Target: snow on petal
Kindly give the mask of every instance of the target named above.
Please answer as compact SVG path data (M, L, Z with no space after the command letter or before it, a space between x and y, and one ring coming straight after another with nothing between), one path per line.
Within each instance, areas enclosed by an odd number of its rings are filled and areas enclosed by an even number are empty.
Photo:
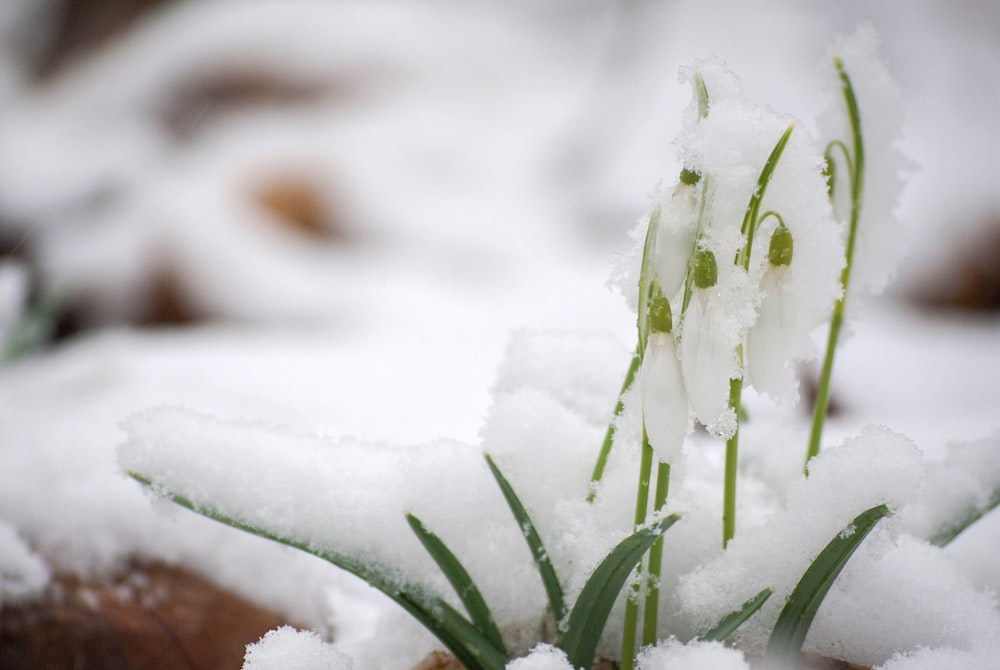
M689 427L689 407L680 364L674 339L669 333L655 333L650 336L640 371L640 384L644 424L650 443L660 460L669 464L676 463Z

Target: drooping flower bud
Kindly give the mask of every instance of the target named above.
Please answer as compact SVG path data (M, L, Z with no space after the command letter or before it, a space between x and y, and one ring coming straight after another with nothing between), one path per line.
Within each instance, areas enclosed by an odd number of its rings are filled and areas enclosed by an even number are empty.
M705 249L699 249L695 255L694 264L694 284L697 289L705 289L710 288L716 285L718 278L718 273L715 255L711 250Z
M683 168L680 173L679 180L681 184L688 186L692 186L698 183L701 179L701 174L698 172L687 168Z
M672 318L672 311L668 299L662 295L657 295L650 303L648 321L651 333L658 333L671 334L673 325Z
M793 254L793 238L788 228L783 225L779 225L779 227L772 233L769 245L768 258L770 265L777 266L787 266L791 263Z

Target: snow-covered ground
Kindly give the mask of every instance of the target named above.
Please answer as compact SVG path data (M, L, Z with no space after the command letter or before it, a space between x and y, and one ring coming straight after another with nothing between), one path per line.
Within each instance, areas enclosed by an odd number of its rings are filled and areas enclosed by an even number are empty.
M990 438L999 459L1000 323L996 317L945 316L912 310L897 296L927 283L958 243L1000 211L994 158L1000 151L994 111L1000 107L1000 9L991 2L858 2L822 6L803 3L605 3L209 2L172 4L43 85L30 82L16 58L0 59L0 233L27 254L41 276L85 306L87 324L102 328L0 368L0 605L40 591L50 571L102 575L136 556L179 562L336 639L366 667L409 667L435 644L402 614L358 582L313 558L292 553L149 499L115 462L129 416L133 443L159 425L168 443L193 424L227 442L231 421L249 431L370 446L374 453L431 445L496 443L498 413L540 406L528 425L570 407L586 419L553 432L553 438L580 437L584 455L596 450L634 339L634 316L604 282L659 179L671 180L680 167L671 143L690 95L677 80L678 67L715 53L740 75L748 98L792 113L809 126L824 103L816 72L834 36L869 18L878 30L905 103L904 148L917 164L899 210L910 255L889 294L858 309L834 375L834 398L842 411L829 423L826 444L838 444L872 421L909 437L934 469L950 442ZM916 628L975 612L982 624L925 644L957 647L952 667L973 667L1000 645L996 599L1000 576L992 557L1000 537L1000 520L993 512L945 550L908 549L877 565L887 573L906 563L949 576L959 611L942 606ZM761 526L784 502L767 498L767 486L795 478L802 465L786 448L767 451L771 438L804 444L806 413L749 397L744 486L748 501L761 494L764 513L745 512L747 527ZM260 184L289 177L305 181L321 195L336 236L318 241L283 228L254 196ZM176 120L183 91L249 73L308 92L291 101L187 110L182 133ZM187 308L217 320L175 329L135 329L158 281L168 274ZM0 50L12 51L33 2L21 0L1 11ZM546 336L575 342L560 360L537 363L524 330L547 332L537 352L558 358ZM17 282L0 273L0 315L16 312ZM392 628L402 632L374 656L367 639ZM549 400L511 399L521 387L542 387ZM905 667L946 667L943 650ZM705 467L719 469L718 452L705 451ZM540 381L554 369L573 382ZM175 424L162 406L186 409Z

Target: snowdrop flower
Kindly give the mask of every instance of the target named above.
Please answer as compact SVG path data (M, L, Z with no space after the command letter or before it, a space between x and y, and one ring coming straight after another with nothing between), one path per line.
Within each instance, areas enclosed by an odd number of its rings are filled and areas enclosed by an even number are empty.
M670 464L676 463L689 428L689 406L676 345L672 332L672 315L669 301L664 296L659 296L651 302L649 320L651 332L648 338L639 375L640 391L644 427L650 443L660 461Z
M794 334L795 311L793 277L790 267L793 255L793 238L787 227L782 222L771 235L768 253L767 266L759 286L764 296L760 307L758 319L748 333L747 342L747 378L753 386L761 390L781 387L791 372L785 365L786 358L793 345L789 340Z
M728 406L729 381L739 369L724 307L717 299L718 268L714 253L705 248L697 252L693 266L694 286L690 302L684 316L680 341L681 367L690 405L696 417L716 436L727 438L736 430L736 415Z
M700 203L697 187L701 176L696 172L684 168L681 172L680 180L671 193L669 198L661 202L654 263L654 272L661 291L669 299L675 297L683 286L687 273L691 251L694 247L697 233L698 210Z

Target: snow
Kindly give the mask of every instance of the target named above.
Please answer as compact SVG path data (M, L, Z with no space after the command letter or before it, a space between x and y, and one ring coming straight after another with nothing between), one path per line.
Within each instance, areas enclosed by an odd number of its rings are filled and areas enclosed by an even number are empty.
M819 71L833 35L868 17L881 34L887 68L901 80L899 94L854 59L874 44L865 32L838 47L865 99L881 99L887 128L899 99L907 106L901 148L921 162L895 213L917 243L896 287L927 281L927 268L1000 204L991 180L999 90L985 85L999 60L995 7L850 3L820 8L773 0L754 9L683 2L616 7L585 3L486 5L259 3L235 13L231 2L182 3L153 15L128 35L44 85L32 84L16 58L0 60L0 240L14 240L44 278L90 304L93 322L110 326L0 368L0 602L6 606L41 594L53 573L105 577L134 557L181 564L336 641L283 628L250 648L246 667L358 667L410 668L439 644L384 597L322 561L225 528L145 495L120 469L143 468L163 485L327 549L358 552L456 602L405 524L403 513L414 512L466 562L519 654L531 649L546 604L529 553L480 456L490 453L524 499L572 599L591 569L630 528L640 432L639 396L628 393L608 468L593 505L584 502L593 461L635 344L634 314L603 286L613 254L628 246L627 225L669 197L682 159L673 145L690 93L675 77L679 67L711 52L740 76L746 99L801 118L791 142L806 141L825 92ZM942 520L996 489L997 321L912 313L889 297L853 309L852 336L838 353L833 393L843 412L828 422L823 452L802 481L806 417L748 389L744 397L751 420L741 428L738 535L724 556L719 545L722 455L718 443L695 432L674 467L668 511L683 514L668 534L660 633L687 640L767 583L777 592L741 635L745 645L758 647L783 598L811 556L864 507L891 498L897 515L882 521L848 565L818 616L807 648L895 670L996 666L1000 574L993 558L1000 531L995 511L942 550L925 541ZM207 116L181 140L167 121L172 93L221 73L257 70L321 93L296 103ZM259 183L307 174L346 237L318 244L284 229L252 199ZM121 326L144 312L156 273L169 270L193 310L227 320L182 329L134 330ZM739 651L673 640L645 653L641 667L746 667ZM26 279L5 258L0 266L0 332L23 307ZM0 9L0 51L13 52L30 2ZM901 250L899 229L890 226L872 254L879 286ZM543 646L511 668L562 668L558 652ZM815 194L778 171L768 197ZM620 602L600 649L614 655L619 643ZM872 150L870 170L884 178L897 158ZM743 163L759 163L776 139L770 131ZM769 131L784 130L786 118L753 108ZM625 260L617 283L632 302L635 280ZM797 259L826 245L796 236ZM869 214L891 212L894 203L871 195ZM808 266L824 277L836 269L814 254ZM786 398L791 367L768 389ZM809 356L808 337L799 339L792 358ZM722 162L727 147L698 145Z
M247 646L243 670L353 670L355 666L349 657L332 645L324 642L319 635L311 631L299 631L289 626L284 626L269 632L258 642Z
M33 552L20 537L16 529L4 522L0 522L0 606L14 604L35 598L49 582L49 570L43 559Z
M699 642L683 645L673 638L659 643L654 647L646 649L640 654L637 666L639 670L666 670L670 668L682 668L686 670L748 670L749 666L739 651L729 648L718 642Z
M549 645L541 644L534 648L527 656L513 660L506 665L506 670L573 670L564 651Z

